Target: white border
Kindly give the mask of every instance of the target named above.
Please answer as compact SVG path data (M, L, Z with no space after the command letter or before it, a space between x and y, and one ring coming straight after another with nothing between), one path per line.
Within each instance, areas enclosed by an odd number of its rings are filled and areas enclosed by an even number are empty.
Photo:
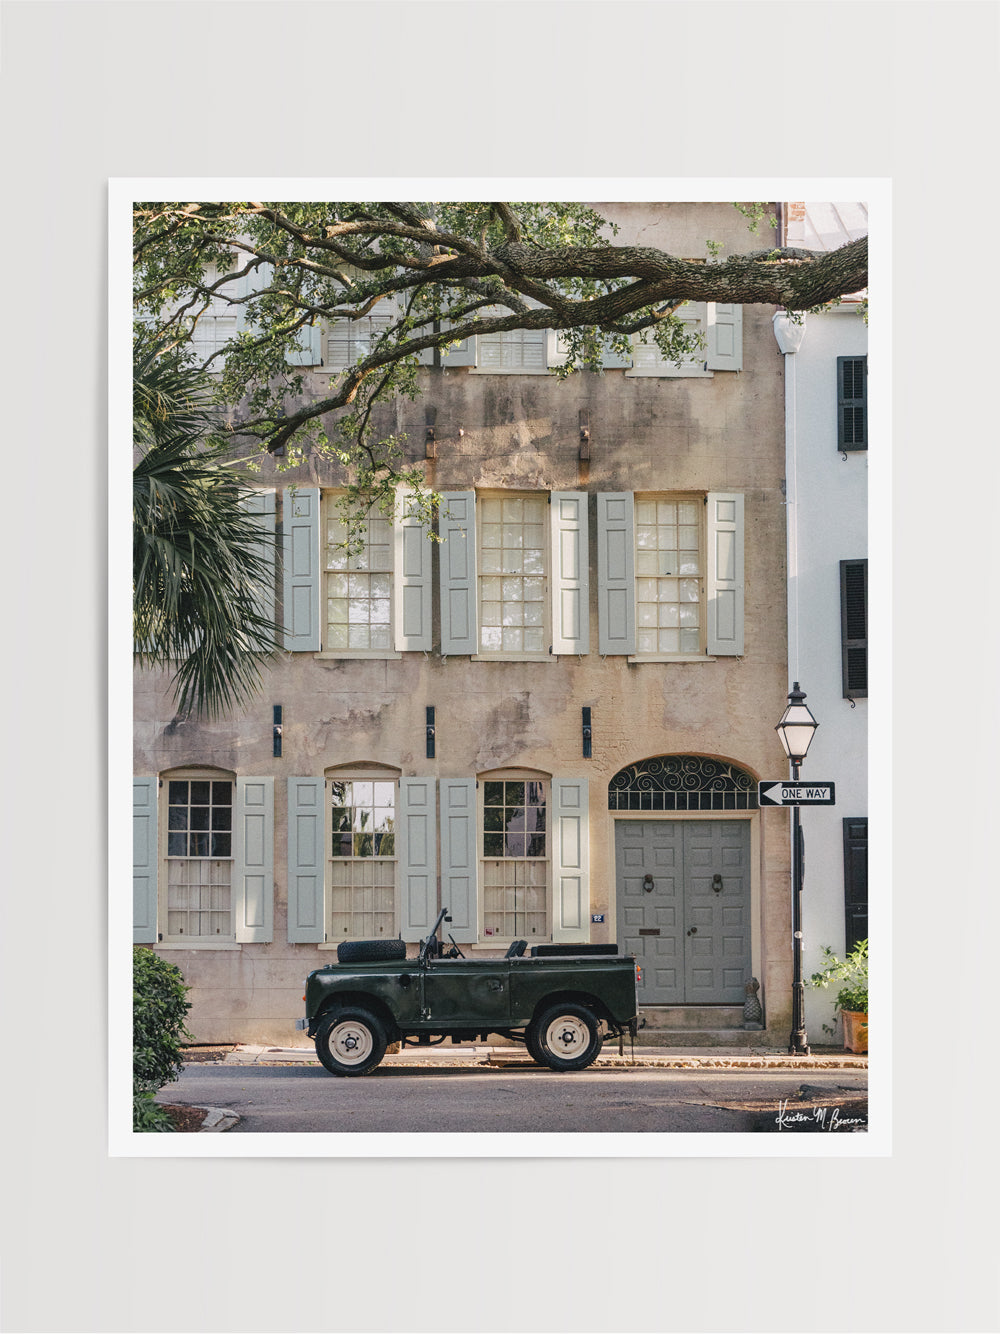
M880 888L870 905L872 937L878 941L878 968L872 983L873 1008L879 1015L869 1074L870 1127L864 1135L634 1134L293 1134L166 1136L132 1133L130 1084L131 906L130 830L131 728L131 658L129 562L131 507L128 503L131 399L131 204L144 198L293 199L418 198L726 202L736 199L867 200L869 205L871 318L868 357L881 368L889 367L891 190L883 178L545 178L333 178L150 178L112 179L109 192L109 392L110 406L109 553L109 834L111 895L109 909L109 1148L112 1155L130 1157L252 1157L577 1158L654 1157L853 1158L884 1157L891 1153L891 919L890 912L891 780L879 764L869 855L870 882ZM891 436L889 376L871 377L869 413L871 436L880 442L870 457L869 519L872 625L891 625ZM890 700L890 635L873 637L871 698ZM890 709L870 710L869 756L891 755Z

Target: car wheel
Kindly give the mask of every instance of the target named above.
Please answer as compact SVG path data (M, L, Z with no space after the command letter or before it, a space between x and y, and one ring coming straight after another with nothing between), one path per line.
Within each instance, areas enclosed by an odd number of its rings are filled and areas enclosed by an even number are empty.
M406 958L406 943L398 939L377 939L375 940L351 941L341 942L336 949L338 962L396 961Z
M380 1022L370 1013L362 1009L344 1008L330 1011L321 1019L315 1037L317 1055L326 1069L334 1075L351 1076L367 1074L381 1062L386 1050L387 1038Z
M592 1064L601 1050L602 1042L598 1020L591 1010L582 1005L566 1003L551 1007L539 1015L532 1028L533 1040L539 1055L529 1046L532 1055L550 1068L557 1071L581 1070Z

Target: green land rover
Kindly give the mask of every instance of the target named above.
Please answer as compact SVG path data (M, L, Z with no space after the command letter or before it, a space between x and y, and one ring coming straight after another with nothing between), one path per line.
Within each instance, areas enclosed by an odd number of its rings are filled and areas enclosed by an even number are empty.
M402 940L344 942L338 948L338 963L310 972L306 982L306 1017L295 1022L314 1039L319 1058L330 1074L366 1075L380 1063L389 1044L430 1045L442 1042L484 1041L492 1034L524 1043L535 1062L557 1071L583 1070L594 1062L606 1037L635 1036L637 1021L636 963L633 956L619 956L614 945L540 945L528 951L525 940L514 941L503 958L469 959L454 942L444 947L437 935L443 921L451 920L443 909L431 933L422 940L417 957L408 959Z

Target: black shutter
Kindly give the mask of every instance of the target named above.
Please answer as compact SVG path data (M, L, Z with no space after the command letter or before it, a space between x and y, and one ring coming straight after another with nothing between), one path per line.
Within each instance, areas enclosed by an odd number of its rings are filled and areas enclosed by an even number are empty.
M868 822L865 818L844 818L843 823L845 913L846 950L850 951L857 944L868 937L868 895L867 864Z
M867 697L867 559L840 561L843 694L845 698Z
M868 446L867 423L867 357L838 357L837 361L838 449L846 451L866 450Z

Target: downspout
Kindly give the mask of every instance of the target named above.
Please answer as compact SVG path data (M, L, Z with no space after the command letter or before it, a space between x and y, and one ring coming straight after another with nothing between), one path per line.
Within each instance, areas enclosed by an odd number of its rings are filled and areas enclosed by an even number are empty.
M794 316L780 310L771 319L779 350L785 357L785 474L788 658L788 681L801 680L799 653L799 579L798 550L797 471L798 439L797 434L796 363L794 358L805 336L805 312L797 312Z

